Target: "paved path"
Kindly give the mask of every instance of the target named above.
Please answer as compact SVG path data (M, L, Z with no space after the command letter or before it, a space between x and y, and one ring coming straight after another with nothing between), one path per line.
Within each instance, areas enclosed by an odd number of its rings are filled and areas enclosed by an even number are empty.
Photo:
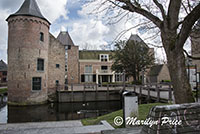
M57 122L51 122L33 123L28 123L10 124L0 125L0 134L99 134L104 130L113 130L114 128L109 124L105 121L101 121L103 122L99 125L87 126L83 126L81 122L79 121L61 121Z
M131 128L126 128L111 130L103 131L102 134L140 134L141 132L142 127L135 127Z

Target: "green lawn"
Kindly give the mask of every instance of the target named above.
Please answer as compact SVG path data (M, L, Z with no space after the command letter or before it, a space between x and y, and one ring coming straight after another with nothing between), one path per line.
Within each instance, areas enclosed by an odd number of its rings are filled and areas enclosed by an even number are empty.
M118 128L118 127L114 125L113 121L116 116L120 116L123 117L123 111L121 110L117 111L116 111L106 115L100 116L96 118L90 118L81 120L84 126L85 125L94 125L98 124L101 120L105 120L113 126L113 127ZM162 105L166 105L166 103L152 103L148 104L143 104L139 105L139 115L138 119L141 120L145 120L151 108L154 106ZM123 127L122 125L121 127Z
M4 89L0 89L0 94L3 93L7 92L7 88L2 88Z

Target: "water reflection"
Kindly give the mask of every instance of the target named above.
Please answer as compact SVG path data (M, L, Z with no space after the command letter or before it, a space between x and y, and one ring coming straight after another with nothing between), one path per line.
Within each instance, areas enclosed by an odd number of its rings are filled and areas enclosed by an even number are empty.
M0 108L0 124L3 123L7 123L7 119L8 121L7 116L7 105L2 108Z
M112 101L108 102L98 102L78 103L59 103L61 104L56 103L48 104L37 106L30 106L22 107L10 106L4 107L4 109L8 109L8 111L2 113L3 115L0 116L0 117L4 117L8 116L8 118L7 122L10 123L32 122L51 121L73 120L75 120L92 117L96 117L102 115L121 109L121 105L120 101ZM0 119L0 123L5 123L5 120Z

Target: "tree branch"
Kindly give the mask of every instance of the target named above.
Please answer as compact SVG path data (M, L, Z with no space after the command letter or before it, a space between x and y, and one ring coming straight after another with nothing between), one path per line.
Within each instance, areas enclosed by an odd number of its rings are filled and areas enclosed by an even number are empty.
M183 49L184 53L186 54L188 58L190 58L194 60L200 60L200 57L194 57L188 54L186 50Z
M185 18L182 24L182 27L178 35L177 42L180 45L177 47L181 48L183 47L185 42L189 36L191 30L196 21L200 18L200 2Z
M189 14L189 12L188 12L186 7L182 1L182 5L186 13Z
M170 2L168 10L168 15L167 16L169 20L168 19L169 23L169 28L171 29L175 27L176 25L177 27L178 18L179 20L179 14L181 5L181 1L183 0L170 0Z
M162 21L157 17L151 13L144 9L140 7L137 3L136 5L133 5L133 3L129 0L115 0L118 1L124 4L121 8L124 8L122 9L127 10L131 12L135 12L142 15L150 20L157 26L160 28L162 27ZM137 5L139 6L135 6Z
M160 10L162 14L163 19L167 18L166 17L166 14L162 4L160 4L157 0L153 0L153 1Z

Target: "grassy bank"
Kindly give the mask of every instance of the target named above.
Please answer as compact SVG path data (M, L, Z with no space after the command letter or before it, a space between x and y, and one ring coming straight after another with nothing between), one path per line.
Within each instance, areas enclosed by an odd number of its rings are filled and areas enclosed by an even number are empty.
M7 88L4 88L0 89L0 94L3 93L7 92Z
M113 121L116 116L119 116L123 117L123 111L121 110L117 111L116 111L106 115L100 116L96 118L92 118L84 119L82 121L83 125L94 125L98 124L101 120L105 120L113 126L113 127L118 128L114 125ZM141 120L145 120L147 115L148 115L150 109L154 106L162 105L166 105L166 103L153 103L149 104L143 104L139 105L139 115L138 119Z

